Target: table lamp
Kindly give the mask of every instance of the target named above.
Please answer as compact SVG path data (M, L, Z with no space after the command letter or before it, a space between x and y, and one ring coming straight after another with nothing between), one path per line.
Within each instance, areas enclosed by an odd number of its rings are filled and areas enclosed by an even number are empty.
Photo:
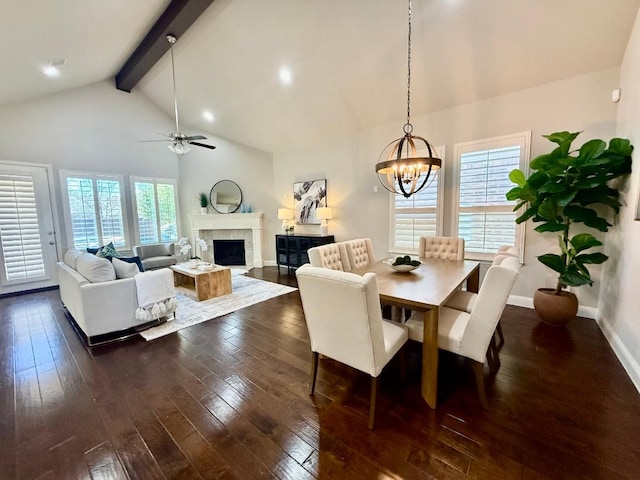
M328 235L328 227L327 220L332 218L332 209L328 207L318 207L316 210L316 218L321 219L321 235L324 236Z
M279 208L278 211L278 215L277 219L282 220L282 229L283 233L286 233L286 230L288 226L288 221L294 218L293 210L292 209L284 208Z

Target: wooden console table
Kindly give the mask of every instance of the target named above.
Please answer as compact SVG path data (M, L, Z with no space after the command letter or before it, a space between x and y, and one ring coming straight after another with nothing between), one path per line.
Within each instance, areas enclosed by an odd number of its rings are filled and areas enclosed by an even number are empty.
M282 265L287 267L289 271L309 262L307 252L309 248L336 242L333 235L303 235L293 234L289 235L283 234L276 234L276 257L278 269Z
M214 268L209 270L200 270L196 268L190 268L185 264L177 264L169 267L173 272L174 280L174 284L177 289L196 301L201 301L232 293L231 276L231 268L224 266L214 266Z

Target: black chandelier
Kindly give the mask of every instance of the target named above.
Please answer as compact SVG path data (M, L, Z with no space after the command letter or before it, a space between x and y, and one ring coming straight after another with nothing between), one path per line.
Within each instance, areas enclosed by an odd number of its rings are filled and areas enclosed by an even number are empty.
M407 120L403 128L404 135L400 138L394 140L385 147L379 157L375 168L381 183L389 191L396 194L401 194L406 198L426 187L429 179L433 179L436 172L440 169L442 161L437 155L434 147L424 138L412 134L413 126L410 121L410 93L411 71L411 35L412 1L408 0L408 43L407 66Z

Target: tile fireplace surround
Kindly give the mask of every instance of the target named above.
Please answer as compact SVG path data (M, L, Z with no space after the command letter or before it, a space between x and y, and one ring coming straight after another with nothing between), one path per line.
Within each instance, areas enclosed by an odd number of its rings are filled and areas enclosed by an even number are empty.
M212 255L212 239L245 239L246 265L261 268L264 264L262 251L263 239L263 212L255 213L213 214L189 214L191 234L191 245L195 246L196 254L201 257L195 238L199 237L206 240Z

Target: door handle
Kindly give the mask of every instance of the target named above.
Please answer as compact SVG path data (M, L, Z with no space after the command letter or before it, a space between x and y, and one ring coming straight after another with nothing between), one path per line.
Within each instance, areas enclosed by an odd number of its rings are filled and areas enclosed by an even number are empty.
M49 241L49 245L53 245L56 243L53 241Z

